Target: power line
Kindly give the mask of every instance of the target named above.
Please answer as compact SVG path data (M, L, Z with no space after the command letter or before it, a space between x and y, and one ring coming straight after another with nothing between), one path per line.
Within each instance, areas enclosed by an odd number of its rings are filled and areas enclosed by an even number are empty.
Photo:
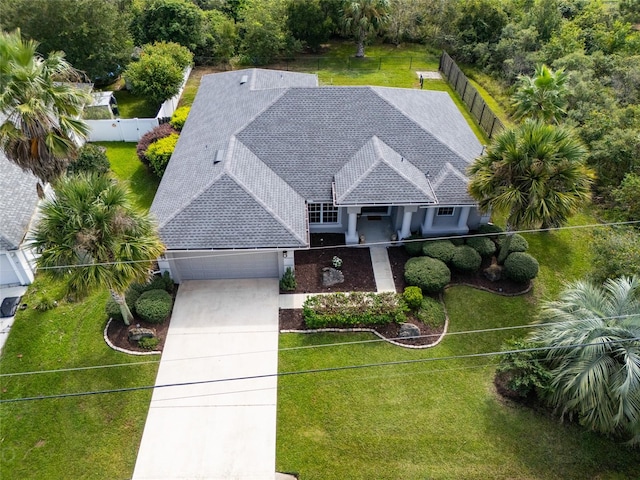
M485 233L457 235L449 235L419 238L417 239L406 239L394 243L389 241L367 243L366 246L386 246L403 243L421 242L462 238L487 237L490 236L505 236L510 234L535 233L577 229L596 228L612 226L616 226L640 224L640 220L635 221L617 222L555 227L532 229L514 230L507 232ZM260 254L269 251L279 251L279 249L308 251L311 250L323 250L337 248L361 248L361 245L336 245L332 246L322 246L299 249L288 247L275 247L260 249L245 250L241 251L235 249L231 251L218 250L213 253L195 256L183 256L176 258L171 258L172 261L179 261L195 259L200 259L212 257L225 257ZM76 264L37 267L41 270L51 270L75 268L80 268L92 266L104 266L122 264L149 263L148 261L140 260L122 261Z
M266 350L212 355L193 357L187 357L162 360L166 363L174 362L247 355L253 355L267 353L295 351L329 347L335 347L376 343L401 340L406 340L406 337L392 337L390 338L377 338L369 340L363 340L312 345L307 345ZM511 326L441 333L437 333L414 336L409 339L414 339L462 335L514 330L529 328L539 328L585 322L591 320L609 320L629 318L639 316L632 314L604 317L596 317L584 319L569 320L558 322L524 324ZM160 363L161 359L156 360L140 361L125 363L78 367L73 367L60 369L7 373L1 373L0 377L12 377L51 373L61 373L119 367L134 366ZM343 332L328 332L331 333L367 333L365 332L351 332L347 330ZM300 330L299 334L306 334Z
M544 347L537 347L471 354L395 361L322 368L257 375L174 383L92 391L37 396L8 399L0 399L0 404L40 400L80 397L105 394L120 393L166 388L190 386L238 381L263 379L333 372L390 366L394 366L462 359L481 358L506 354L553 350L586 347L605 344L624 343L638 341L640 336L628 339L602 341L595 343L586 343Z

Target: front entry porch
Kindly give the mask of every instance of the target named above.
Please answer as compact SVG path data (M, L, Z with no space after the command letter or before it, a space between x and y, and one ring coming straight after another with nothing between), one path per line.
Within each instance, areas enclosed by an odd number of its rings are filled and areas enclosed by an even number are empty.
M361 216L357 221L357 230L359 237L358 242L365 245L389 243L393 241L397 240L397 232L392 228L391 216Z

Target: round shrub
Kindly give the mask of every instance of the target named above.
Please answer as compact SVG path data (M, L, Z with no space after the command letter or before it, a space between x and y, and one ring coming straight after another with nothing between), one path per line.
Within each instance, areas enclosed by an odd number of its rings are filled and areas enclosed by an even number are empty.
M490 238L486 237L471 237L466 240L466 244L471 247L475 250L483 257L489 257L494 254L496 250L496 246L494 242Z
M483 234L499 234L504 232L504 229L494 224L483 224L478 227L478 233Z
M508 255L504 263L504 272L507 277L516 282L524 283L536 277L539 269L539 265L536 259L532 256L523 252L515 252Z
M509 245L509 253L516 252L523 252L527 251L529 247L526 239L521 235L516 233L511 235L511 241ZM502 248L507 241L507 237L508 236L504 235L499 237L497 241L498 247Z
M161 323L168 318L171 311L172 303L172 298L165 290L161 290L150 290L141 294L135 304L135 308L138 316L143 320L154 323Z
M104 147L100 147L92 144L85 144L80 150L76 160L69 164L67 171L68 174L90 173L103 174L109 171L110 167L110 164L106 155Z
M482 261L481 255L473 248L467 245L455 247L455 251L451 260L451 265L458 270L468 272L475 272L480 268Z
M449 269L443 261L434 258L428 257L415 257L408 260L405 265L405 280L410 285L420 287L423 292L433 293L442 291L451 279L451 274Z
M424 297L424 298L416 315L419 320L425 324L434 328L442 327L445 323L446 317L442 303L435 299L430 297Z
M107 317L117 321L122 321L123 319L121 312L120 307L115 301L112 297L109 297L107 301L105 306L105 310Z
M182 131L182 129L187 119L188 115L190 111L190 106L184 106L177 109L173 114L170 121L171 126L178 131Z
M422 255L423 244L426 242L422 241L417 240L423 238L417 235L412 235L403 241L405 250L409 255L413 257Z
M151 144L174 133L177 133L175 129L168 123L164 123L154 128L142 136L137 145L136 150L137 155L140 160L147 165L149 165L149 161L145 155L147 150Z
M153 170L158 177L162 177L177 143L179 136L177 133L173 133L168 136L157 141L150 145L145 154Z
M404 289L403 296L405 302L410 309L415 310L419 308L422 303L423 299L423 295L421 289L416 286L409 286Z
M446 263L450 262L456 248L454 244L449 240L437 240L433 241L428 241L424 243L423 250L423 254L429 257L434 258Z

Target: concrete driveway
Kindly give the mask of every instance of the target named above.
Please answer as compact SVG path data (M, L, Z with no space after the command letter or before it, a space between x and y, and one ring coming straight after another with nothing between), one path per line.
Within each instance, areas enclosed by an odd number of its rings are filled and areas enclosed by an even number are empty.
M154 389L132 480L191 479L260 480L275 479L277 377L231 381ZM224 379L277 373L278 323L278 281L274 279L191 281L180 285L168 334L155 385Z

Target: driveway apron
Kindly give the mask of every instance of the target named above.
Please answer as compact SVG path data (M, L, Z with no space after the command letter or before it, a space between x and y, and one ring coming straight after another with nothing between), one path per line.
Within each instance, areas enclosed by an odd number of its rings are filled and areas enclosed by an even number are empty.
M156 386L197 382L192 385L158 388L154 390L132 480L191 479L260 480L275 478L277 380L275 376L242 380L224 380L234 378L276 374L278 339L278 281L274 279L189 281L180 285L156 381Z

